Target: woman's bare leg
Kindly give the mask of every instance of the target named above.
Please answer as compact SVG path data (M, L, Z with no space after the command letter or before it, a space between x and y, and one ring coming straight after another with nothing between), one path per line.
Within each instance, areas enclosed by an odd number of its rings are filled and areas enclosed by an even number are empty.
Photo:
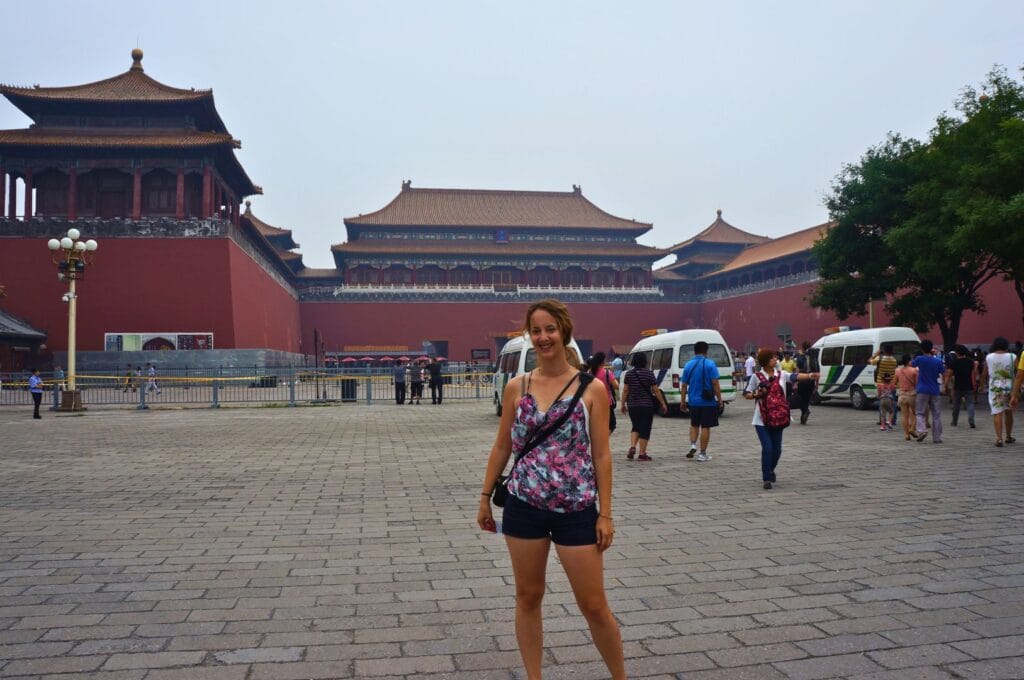
M540 680L542 676L543 632L541 605L545 589L545 575L551 541L547 538L541 539L522 539L506 536L514 573L516 594L515 631L528 680Z
M608 668L613 680L624 680L626 677L621 636L618 624L611 612L605 595L603 577L603 557L595 545L569 547L556 545L556 551L571 584L577 604L587 620L595 644Z
M993 421L996 437L996 442L1001 442L1003 439L1003 419L1004 413L993 414Z

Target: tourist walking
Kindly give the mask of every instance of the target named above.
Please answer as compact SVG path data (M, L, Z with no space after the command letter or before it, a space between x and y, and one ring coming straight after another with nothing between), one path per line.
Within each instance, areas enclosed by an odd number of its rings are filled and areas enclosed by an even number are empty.
M62 391L66 390L66 374L60 364L54 366L54 382L56 383L58 390Z
M620 630L606 600L602 554L612 543L615 531L612 516L612 467L609 446L606 387L571 366L568 356L573 327L567 308L556 300L542 300L529 306L525 323L537 355L537 368L508 382L504 390L502 416L484 477L477 518L480 529L493 532L499 529L493 518L490 498L510 457L515 456L509 476L500 530L505 536L515 578L515 632L526 673L531 680L541 679L543 651L542 601L546 590L545 572L552 542L570 583L577 605L586 619L595 644L612 679L626 679Z
M896 385L898 392L898 406L900 410L905 440L909 441L913 438L925 438L916 429L915 415L916 403L916 388L918 376L918 369L911 366L912 358L909 354L903 354L900 360L900 365L895 372Z
M1014 399L1016 394L1013 390L1015 382L1014 376L1015 356L1009 352L1009 341L1003 337L997 337L993 341L982 372L982 381L987 383L990 406L996 438L995 446L1002 447L1004 442L1013 443L1017 440L1012 436Z
M932 340L922 340L920 345L923 353L912 360L911 365L918 369L915 404L917 439L920 443L927 435L929 427L928 417L930 413L931 419L930 425L933 443L942 443L942 427L940 405L940 381L945 373L942 360L932 354L933 346Z
M33 419L41 419L40 409L43 391L43 381L40 377L38 368L31 368L28 383L28 389L34 404Z
M657 378L647 367L647 356L643 353L635 353L631 361L631 369L624 373L621 411L629 414L631 422L630 445L626 458L631 460L636 456L639 448L638 461L651 461L652 459L646 450L650 439L656 402L660 405L661 413L667 413L667 405L657 385Z
M154 391L158 394L162 393L156 381L157 374L154 363L147 363L147 376L148 380L146 388L147 393Z
M893 345L884 343L879 351L874 354L868 362L875 367L875 380L878 397L879 424L882 431L894 429L895 415L894 402L895 380L895 372L898 366L898 362L893 354Z
M442 367L440 362L435 355L427 366L429 377L429 388L430 386L432 404L441 404L443 400L443 382Z
M404 405L406 397L406 371L404 364L401 360L396 360L394 367L392 369L393 384L395 388L395 395L396 405Z
M806 425L808 421L810 412L809 406L817 384L813 381L798 381L795 392L796 394L796 404L801 411L800 422L801 425ZM809 353L810 344L806 340L802 344L801 352L797 354L795 359L797 371L803 373L810 373L812 368Z
M950 374L946 382L946 390L952 399L952 407L951 426L957 427L962 403L966 405L969 427L975 429L975 411L978 376L977 372L978 364L969 355L969 351L964 345L958 345L955 349L954 356L948 372Z
M590 373L607 388L609 403L609 432L614 432L617 423L615 414L616 406L616 396L620 387L618 381L611 370L607 369L604 364L606 356L603 352L597 352L587 363L587 367Z
M817 381L818 373L791 373L778 368L778 355L771 349L761 349L757 355L757 361L761 369L753 374L743 393L746 399L756 401L752 422L761 446L761 464L763 489L770 490L777 481L776 469L782 454L783 431L790 423L790 409L786 392L786 387L802 381Z
M707 462L711 457L707 451L709 443L711 428L718 427L719 405L722 401L717 364L706 356L709 346L706 341L699 341L694 344L694 356L685 364L680 380L681 410L690 414L690 426L689 430L690 446L686 458L693 458L696 453L697 462Z
M611 363L611 369L616 381L621 381L621 377L623 372L624 366L624 361L620 355L616 354L614 358Z
M124 387L123 392L126 393L130 388L134 393L137 389L133 380L133 374L130 363L126 367L125 376L123 386Z

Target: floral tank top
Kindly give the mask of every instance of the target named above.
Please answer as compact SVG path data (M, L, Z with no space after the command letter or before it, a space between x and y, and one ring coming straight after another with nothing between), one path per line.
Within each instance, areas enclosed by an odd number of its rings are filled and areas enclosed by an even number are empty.
M589 435L589 414L581 398L567 420L553 433L529 452L512 469L507 484L509 494L534 507L558 513L576 512L592 506L596 501L596 487ZM557 420L569 406L571 395L553 402L547 414L538 409L537 401L529 391L527 383L526 391L517 403L515 419L512 428L512 453L515 458L523 448L532 433ZM574 382L573 391L579 386Z

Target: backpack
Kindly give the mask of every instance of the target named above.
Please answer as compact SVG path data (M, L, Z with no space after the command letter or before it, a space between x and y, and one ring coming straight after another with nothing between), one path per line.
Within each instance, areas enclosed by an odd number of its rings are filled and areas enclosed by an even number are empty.
M765 427L782 428L788 427L790 423L790 407L785 390L780 381L780 377L777 373L770 379L763 373L758 373L757 377L763 385L767 385L767 392L758 402L763 423Z

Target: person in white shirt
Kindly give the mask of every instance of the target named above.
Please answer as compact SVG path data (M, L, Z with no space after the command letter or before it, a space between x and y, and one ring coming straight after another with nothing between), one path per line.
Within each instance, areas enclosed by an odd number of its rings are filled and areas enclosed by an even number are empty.
M756 366L756 361L753 354L749 354L747 358L744 363L745 378L749 381L755 370Z

